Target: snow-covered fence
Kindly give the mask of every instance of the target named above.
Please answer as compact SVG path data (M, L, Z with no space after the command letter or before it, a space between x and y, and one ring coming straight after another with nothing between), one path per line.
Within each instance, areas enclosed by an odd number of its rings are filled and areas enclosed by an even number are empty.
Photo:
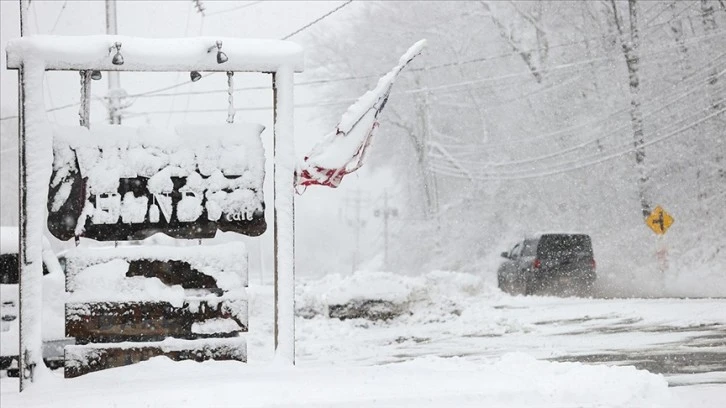
M91 71L242 72L259 72L272 74L272 86L274 90L274 218L275 282L276 286L275 341L277 359L294 364L294 180L295 162L293 136L293 74L303 70L303 49L296 44L286 41L215 38L146 39L121 36L32 36L9 41L6 47L8 69L18 70L20 89L19 95L20 231L20 391L33 382L35 369L42 367L41 318L42 236L46 217L49 182L53 168L52 129L47 117L44 101L43 82L46 70L77 70L82 74L83 82L80 93L86 96L90 94ZM80 123L88 126L88 98L82 104ZM101 192L106 195L98 198L112 206L122 198ZM129 209L127 217L135 220L138 212Z

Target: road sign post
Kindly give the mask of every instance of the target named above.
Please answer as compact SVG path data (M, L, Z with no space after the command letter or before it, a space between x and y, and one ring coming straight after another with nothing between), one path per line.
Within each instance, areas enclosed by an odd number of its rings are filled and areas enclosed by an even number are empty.
M667 231L674 222L674 218L658 205L645 220L646 225L650 228L657 234L656 245L656 257L659 271L663 274L668 271L668 249L665 241L664 236Z

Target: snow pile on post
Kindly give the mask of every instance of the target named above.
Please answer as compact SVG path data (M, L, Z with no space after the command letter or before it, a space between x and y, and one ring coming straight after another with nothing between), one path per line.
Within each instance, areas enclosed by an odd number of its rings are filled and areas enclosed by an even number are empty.
M344 176L358 169L362 166L367 148L370 144L373 132L378 125L377 120L389 97L393 85L399 74L415 57L421 53L426 44L426 40L421 40L413 45L399 60L399 64L379 80L377 86L360 97L342 116L335 130L324 137L305 158L297 173L296 185L303 188L307 186L317 184L336 188Z

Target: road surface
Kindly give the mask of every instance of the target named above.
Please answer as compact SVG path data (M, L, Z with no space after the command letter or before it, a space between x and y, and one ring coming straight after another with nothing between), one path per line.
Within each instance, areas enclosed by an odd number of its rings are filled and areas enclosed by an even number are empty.
M495 359L507 352L525 352L539 359L596 364L627 365L664 375L671 386L698 384L726 384L726 299L597 299L512 296L497 293L460 299L454 298L413 305L408 314L386 322L372 322L361 319L343 321L319 317L298 320L297 336L298 360L301 365L349 364L370 365L400 362L423 356L458 357L473 360Z

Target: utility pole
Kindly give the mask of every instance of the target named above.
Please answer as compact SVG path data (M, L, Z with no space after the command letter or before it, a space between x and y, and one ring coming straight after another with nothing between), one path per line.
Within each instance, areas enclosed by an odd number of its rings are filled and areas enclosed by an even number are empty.
M354 198L355 214L355 245L353 253L352 273L355 273L358 268L359 261L360 241L360 230L362 226L361 215L361 206L362 202L361 191L360 189L356 189Z
M203 15L201 16L204 17L205 15L205 7L201 1L202 0L192 0L194 4L194 6L199 14Z
M384 222L384 266L386 271L388 271L388 245L389 247L388 240L388 195L386 190L384 190L383 198L384 206L383 214Z
M387 272L389 263L388 260L389 235L389 231L388 222L389 217L398 217L398 212L397 208L390 207L388 203L388 195L387 190L384 189L383 196L383 207L375 210L373 214L377 217L382 216L384 225L384 268Z
M28 26L28 11L30 4L30 0L19 0L20 10L20 35L21 37L25 36L25 31Z
M351 273L355 273L359 266L360 262L360 238L361 228L365 226L365 222L361 217L362 205L369 200L363 197L363 192L359 189L355 189L352 193L352 197L348 196L346 198L346 208L352 206L355 212L354 219L351 220L346 216L347 223L355 229L355 240L352 258Z
M111 124L121 124L121 104L120 100L123 92L120 86L120 74L116 71L108 71L108 98L107 102L108 106L109 120ZM109 35L117 35L117 15L116 0L105 0L106 10L106 33Z

